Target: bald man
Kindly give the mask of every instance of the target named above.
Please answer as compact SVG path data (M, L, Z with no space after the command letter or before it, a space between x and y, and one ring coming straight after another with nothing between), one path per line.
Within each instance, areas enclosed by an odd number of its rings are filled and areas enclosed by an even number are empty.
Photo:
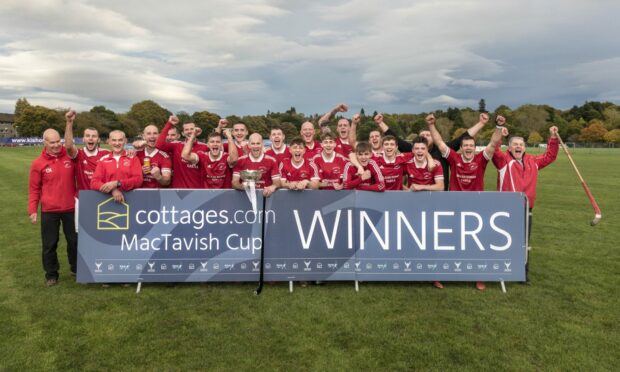
M304 156L307 159L312 159L316 155L320 154L322 150L322 146L320 142L314 139L315 133L314 123L307 121L302 124L300 132L301 137L304 141L306 150Z
M30 168L28 213L31 224L36 224L38 220L38 209L41 204L42 263L45 271L46 285L50 288L58 283L60 266L57 255L57 248L59 237L59 230L61 222L67 245L67 253L71 274L75 275L77 268L77 236L75 228L74 213L76 187L74 178L75 166L73 160L69 157L65 148L61 143L60 133L53 129L47 129L43 134L44 148L40 156L33 161Z
M244 186L241 179L241 171L246 170L257 170L261 172L261 179L256 182L256 189L263 189L263 195L268 198L276 189L280 187L280 178L278 166L276 159L268 155L264 154L264 149L262 136L256 132L249 136L249 153L239 158L233 170L232 183L233 188L240 190L244 190Z

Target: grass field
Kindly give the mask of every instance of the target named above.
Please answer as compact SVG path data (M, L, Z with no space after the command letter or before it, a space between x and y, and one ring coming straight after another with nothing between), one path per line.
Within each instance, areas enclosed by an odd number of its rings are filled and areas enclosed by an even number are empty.
M30 225L26 213L28 168L41 148L0 148L0 193L6 201L0 211L4 231L0 239L0 370L447 370L618 370L620 351L620 308L618 298L620 282L620 150L592 149L575 151L574 158L604 213L599 227L588 226L594 213L565 155L561 153L556 162L541 172L531 245L530 285L510 284L504 295L497 284L489 283L486 291L477 291L471 283L449 283L444 290L437 290L427 283L363 283L358 294L350 283L335 283L298 289L290 295L286 284L268 285L261 296L252 295L255 284L185 284L174 287L148 284L138 296L133 288L76 284L69 276L63 240L59 249L62 267L59 286L46 289L42 269L39 227ZM495 169L490 165L486 189L494 189Z

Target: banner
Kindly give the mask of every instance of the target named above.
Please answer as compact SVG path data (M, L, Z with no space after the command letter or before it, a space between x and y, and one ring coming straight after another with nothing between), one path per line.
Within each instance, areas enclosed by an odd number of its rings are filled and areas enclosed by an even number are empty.
M525 199L522 193L477 192L394 192L376 193L360 191L295 191L279 190L266 200L265 223L265 281L309 280L424 281L525 281ZM125 193L126 203L115 203L108 195L93 191L80 191L78 282L134 282L257 281L260 267L262 213L254 213L245 193L234 190L138 190ZM258 191L258 205L262 205L262 195Z

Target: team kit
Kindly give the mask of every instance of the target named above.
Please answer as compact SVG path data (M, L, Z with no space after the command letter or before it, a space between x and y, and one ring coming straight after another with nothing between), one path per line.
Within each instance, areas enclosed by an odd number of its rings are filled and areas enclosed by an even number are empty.
M357 113L350 118L339 117L334 133L330 125L335 116L349 111L346 104L339 104L320 118L318 123L304 122L297 137L287 140L281 127L271 127L269 137L270 145L265 147L262 136L257 133L249 134L244 122L231 123L222 118L213 132L204 136L206 142L200 141L201 129L193 123L180 123L176 116L171 115L160 132L155 124L144 127L140 139L132 143L134 149L126 151L127 139L121 130L110 131L108 140L109 150L101 148L99 134L95 128L85 128L82 134L84 146L79 148L74 144L73 129L76 111L65 113L66 123L63 144L59 133L53 129L44 130L42 154L32 162L30 171L28 213L32 224L38 223L40 209L43 265L47 287L58 284L60 264L56 253L61 225L67 242L67 255L72 275L77 272L77 219L78 193L82 190L93 190L108 194L117 203L125 202L124 192L136 189L228 189L247 190L249 181L243 176L250 170L259 175L252 182L266 199L279 189L296 190L310 189L337 192L341 190L418 192L423 191L484 191L484 175L490 160L497 169L497 191L524 193L528 203L530 216L535 204L538 172L556 159L559 147L557 127L551 127L545 153L538 155L527 154L523 137L509 137L505 118L497 115L492 125L488 113L481 113L478 122L451 141L444 141L436 125L433 113L425 118L427 125L411 143L400 138L385 124L382 114L375 115L376 130L371 131L367 140L358 140L356 131L362 117ZM488 125L496 126L489 141L481 151L477 151L475 136ZM500 149L504 138L508 138L506 151ZM479 281L475 286L482 291L486 287ZM444 288L442 283L434 282L435 287Z

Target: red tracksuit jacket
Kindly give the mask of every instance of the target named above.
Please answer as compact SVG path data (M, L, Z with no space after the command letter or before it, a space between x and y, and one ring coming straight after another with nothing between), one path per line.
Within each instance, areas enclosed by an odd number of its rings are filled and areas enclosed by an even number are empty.
M514 159L509 152L504 153L498 146L493 156L493 162L498 170L498 191L503 191L524 192L528 198L529 204L529 208L533 208L536 200L536 188L538 171L555 161L558 153L559 146L559 142L557 138L550 137L547 148L544 154L536 156L527 154L523 154L522 163Z
M70 212L74 211L76 190L75 177L75 167L73 161L67 154L66 149L62 147L60 153L55 156L50 154L44 149L39 157L34 160L31 165L29 180L29 194L28 211L29 215L37 212L40 202L42 212Z
M91 190L99 190L104 183L115 180L121 180L121 185L120 190L127 191L140 187L143 180L141 164L137 157L128 158L124 151L117 162L111 153L101 158L97 166L91 181Z

